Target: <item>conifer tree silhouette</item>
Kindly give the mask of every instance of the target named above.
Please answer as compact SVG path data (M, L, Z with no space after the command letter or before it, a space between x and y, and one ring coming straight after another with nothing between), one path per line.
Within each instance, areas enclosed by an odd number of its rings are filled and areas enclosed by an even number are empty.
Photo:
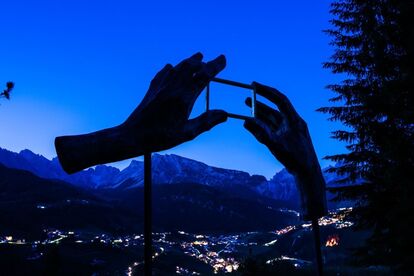
M331 59L323 65L345 78L342 82L327 86L337 95L331 99L333 106L320 108L319 111L330 114L330 120L342 122L346 128L332 133L334 138L347 143L348 152L325 157L342 165L330 170L346 177L342 181L352 185L346 188L334 189L337 193L337 199L350 199L358 202L354 211L357 228L370 230L371 235L366 244L356 251L356 261L366 264L388 265L397 270L412 269L414 238L411 227L414 223L414 218L411 213L414 208L413 192L414 166L414 106L413 102L414 78L414 1L372 0L365 1L349 0L337 0L332 5L332 29L326 31L333 39L331 43L335 49Z

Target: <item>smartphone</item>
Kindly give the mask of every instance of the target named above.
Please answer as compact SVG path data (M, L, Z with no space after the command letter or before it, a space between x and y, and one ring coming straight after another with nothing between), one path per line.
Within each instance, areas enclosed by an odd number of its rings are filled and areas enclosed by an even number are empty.
M256 108L256 91L254 87L252 85L225 79L217 78L212 78L211 82L223 84L224 85L236 87L251 91L252 104L251 111L251 115L249 116L233 113L228 113L228 117L236 119L245 120L249 118L255 118ZM209 82L208 84L205 93L206 98L205 99L205 111L211 110L210 109L210 104L211 92L212 88Z

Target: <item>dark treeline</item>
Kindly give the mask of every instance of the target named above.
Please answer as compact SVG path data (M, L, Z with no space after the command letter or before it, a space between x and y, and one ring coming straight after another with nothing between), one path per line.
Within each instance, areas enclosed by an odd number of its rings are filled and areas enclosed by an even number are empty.
M342 164L342 166L331 170L346 176L346 182L353 184L349 188L337 190L338 198L357 200L357 204L354 212L357 228L370 231L370 239L355 252L354 259L359 265L382 265L391 267L397 274L413 270L414 253L413 217L414 203L413 197L414 187L414 115L412 95L414 88L414 0L339 0L332 4L332 28L326 32L333 38L332 42L335 52L325 67L344 77L342 82L327 87L337 94L331 100L333 106L321 108L319 111L330 114L330 120L343 122L345 129L333 132L334 138L347 143L348 152L326 157Z

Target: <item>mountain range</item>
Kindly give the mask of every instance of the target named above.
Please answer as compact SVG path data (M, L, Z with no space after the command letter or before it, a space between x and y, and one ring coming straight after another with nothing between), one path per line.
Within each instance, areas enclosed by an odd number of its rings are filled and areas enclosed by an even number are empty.
M198 161L172 154L162 155L153 153L152 164L153 184L161 184L194 183L231 190L244 190L253 192L273 199L287 201L298 201L298 192L292 175L284 169L277 173L269 180L260 175L251 175L246 172L210 166ZM61 167L57 157L50 160L27 149L17 153L0 148L0 163L7 167L29 171L41 178L61 180L86 189L120 189L125 190L143 186L144 173L143 162L132 160L129 166L122 170L111 166L101 165L70 175L66 174ZM333 184L337 178L333 173L324 173L328 186Z
M70 175L66 174L61 167L57 158L50 160L27 149L17 153L0 148L0 220L6 222L0 232L37 233L48 227L57 227L63 229L97 229L101 232L117 233L122 232L140 231L143 219L143 162L133 160L123 171L111 166L101 165ZM299 210L299 196L293 178L286 170L282 170L269 180L259 175L251 175L245 172L209 166L201 162L175 155L167 155L153 154L152 163L153 183L154 229L163 230L179 229L196 232L201 231L229 232L263 230L268 230L282 227L299 220L298 213L290 210ZM334 183L338 177L332 174L325 174L328 183ZM330 208L341 207L336 203L330 203ZM333 197L328 191L328 199Z
M40 239L48 229L56 229L97 234L124 235L142 232L144 211L143 207L144 195L143 187L135 187L127 189L85 189L60 180L45 179L25 170L9 168L0 164L0 220L2 224L0 231L0 237L11 236L27 239ZM153 185L153 230L159 232L183 230L194 233L228 233L248 231L266 231L282 228L299 220L297 213L285 210L287 204L258 195L253 197L245 193L235 194L230 190L194 183L171 183L167 185Z

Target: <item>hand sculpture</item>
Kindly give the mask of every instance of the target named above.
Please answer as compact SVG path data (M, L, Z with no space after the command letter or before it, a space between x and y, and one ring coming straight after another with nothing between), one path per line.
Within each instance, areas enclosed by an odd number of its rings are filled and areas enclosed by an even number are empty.
M258 94L264 97L276 105L279 110L274 109L256 100L256 118L253 118L245 120L244 127L254 135L258 141L267 146L271 152L286 168L294 176L301 195L301 204L303 211L303 219L308 220L318 218L326 214L325 182L321 170L305 121L300 117L287 97L276 89L254 82L253 84ZM247 98L246 103L250 108L252 104L251 98Z
M226 60L222 55L207 63L201 61L203 57L200 52L174 66L168 64L158 73L151 82L149 89L142 101L125 122L115 127L88 134L73 136L64 136L55 138L55 145L59 160L66 172L73 173L94 165L108 163L139 156L145 153L155 152L168 149L195 138L202 133L227 120L227 113L221 110L212 110L205 113L196 118L189 120L189 116L196 100L209 81L225 68Z

